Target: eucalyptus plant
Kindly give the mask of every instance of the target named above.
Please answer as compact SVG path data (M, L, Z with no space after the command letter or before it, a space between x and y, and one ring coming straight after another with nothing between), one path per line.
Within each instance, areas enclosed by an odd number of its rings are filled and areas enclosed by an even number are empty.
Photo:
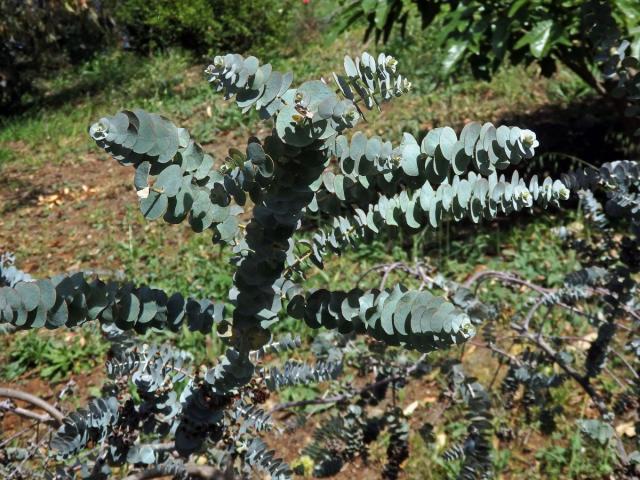
M106 369L114 383L104 389L104 395L66 418L50 444L62 459L79 457L88 447L100 445L89 476L103 472L108 464L161 465L163 469L177 469L172 451L185 459L221 442L246 467L264 468L276 478L289 476L289 467L274 457L257 437L244 435L252 427L257 431L269 423L253 402L259 391L334 378L340 373L340 362L328 361L312 366L287 362L281 369L262 369L256 361L267 348L277 352L293 344L273 339L269 329L286 314L316 328L334 329L343 334L366 334L386 344L427 352L466 342L482 319L439 295L396 285L392 288L347 291L309 290L304 287L304 270L309 261L322 268L324 258L371 239L375 234L400 229L414 234L424 228L438 229L444 218L476 222L540 205L544 207L569 197L569 189L559 180L531 178L527 183L515 171L509 180L500 172L532 157L538 144L534 132L514 127L469 123L459 135L449 127L435 128L420 141L407 132L399 145L358 132L347 135L365 117L363 112L410 91L411 83L397 72L397 59L382 53L376 58L366 52L357 58L345 57L343 74L334 73L332 84L316 79L292 88L293 77L249 57L233 54L216 57L205 73L213 89L234 102L244 113L255 108L263 120L272 121L272 133L262 140L251 136L244 151L232 148L223 163L215 160L184 130L162 116L139 109L127 110L100 119L88 129L93 140L122 165L134 167L134 184L143 217L173 224L186 221L195 232L207 232L215 243L224 244L233 250L234 282L227 299L199 300L149 287L97 279L83 273L12 282L0 289L0 321L18 329L76 327L95 320L119 347ZM218 362L201 372L187 369L189 355L167 347L138 345L125 334L164 330L178 331L184 324L191 330L221 336L228 348ZM170 438L171 446L161 451L143 443L140 430L147 435ZM126 400L126 378L134 384L141 403ZM309 239L297 234L301 229L316 225L319 217L322 224ZM171 385L187 382L179 396Z
M106 369L109 380L100 397L60 420L55 410L47 421L60 423L50 445L58 460L56 473L39 472L49 478L105 478L127 465L147 476L248 476L257 469L277 478L289 478L294 472L264 441L261 433L275 428L270 414L260 407L271 393L289 386L335 380L341 373L349 347L328 347L319 333L313 347L317 360L313 365L290 360L267 369L263 358L301 347L298 339L273 336L273 327L287 316L350 339L366 338L376 355L356 350L357 363L367 369L375 362L383 377L354 395L347 393L323 401L350 403L344 417L331 417L317 432L305 452L318 476L330 474L366 450L365 446L384 429L390 436L384 478L396 478L408 453L408 426L405 413L394 406L373 419L360 400L380 401L387 390L429 369L430 353L465 343L495 315L465 286L443 280L423 282L423 288L410 289L402 285L344 291L308 288L305 275L310 265L323 269L326 258L372 240L375 236L401 231L409 235L441 227L444 221L477 223L524 210L555 205L569 198L571 189L607 186L618 205L637 214L637 163L614 163L598 171L574 172L563 179L522 179L516 167L532 158L538 145L534 132L513 126L469 123L459 133L447 126L432 129L420 140L405 132L399 144L353 130L364 120L366 112L409 92L412 84L398 72L398 62L392 55L344 57L344 72L332 74L331 81L312 80L293 87L293 76L239 54L218 55L204 72L212 88L246 112L253 109L272 127L266 138L250 137L244 149L231 148L223 161L217 160L182 129L163 116L135 108L101 118L88 128L92 139L116 161L135 170L133 184L143 217L172 224L188 222L191 229L232 250L233 284L225 299L199 299L79 273L35 280L21 274L7 257L0 260L0 324L10 329L73 328L96 321L113 347ZM489 392L454 361L440 365L452 394L468 408L468 434L464 442L448 449L444 458L464 458L461 478L487 478L491 475L490 436L493 427ZM183 328L221 337L227 352L209 365L195 365L190 355L172 346L141 343L134 334L179 330ZM506 396L516 383L544 395L553 382L533 372L543 358L529 353L522 359L513 359L503 387ZM586 389L601 370L612 327L601 326L584 376L574 377ZM616 57L611 74L634 99L635 76L627 72L637 64ZM568 281L568 289L544 300L564 304L576 285L591 287L596 270ZM574 372L560 356L542 346L545 356ZM195 461L203 456L213 464L210 471ZM16 460L29 452L14 450L5 454ZM388 346L398 347L394 356L385 352ZM520 334L534 339L524 326ZM421 352L418 361L409 353ZM438 285L448 294L436 293Z
M200 299L80 272L36 280L18 269L11 255L0 256L0 330L77 328L95 322L112 346L105 370L109 380L96 397L71 414L22 392L0 388L0 397L25 400L46 410L32 418L56 429L43 454L43 440L22 448L0 444L0 472L6 476L101 479L110 477L247 478L259 472L281 480L300 472L329 477L357 457L367 460L368 445L386 431L388 441L382 478L397 478L409 453L409 411L396 405L396 392L414 378L435 372L443 385L442 410L457 402L465 412L466 435L441 452L446 461L461 460L460 479L490 478L493 474L492 439L510 435L496 425L494 395L506 410L523 406L526 421L539 421L542 431L552 431L563 408L553 403L552 389L571 381L589 397L599 417L578 420L581 432L615 449L620 474L632 478L640 459L618 435L616 421L638 408L639 311L637 274L640 269L640 172L637 161L620 160L568 173L559 179L522 178L517 169L532 160L539 145L534 132L516 127L468 122L459 133L447 125L433 129L420 138L405 132L398 144L358 130L369 111L410 92L412 83L399 72L398 61L391 55L344 57L344 70L325 79L294 84L293 75L239 54L216 56L204 72L211 87L246 113L253 109L271 128L266 138L250 137L243 148L230 148L225 159L215 159L184 129L158 114L132 108L99 119L89 127L89 136L119 164L134 169L133 184L140 211L147 220L182 223L232 252L233 284L225 298ZM310 288L306 276L311 267L323 269L328 258L382 236L400 232L409 236L457 222L474 224L526 210L537 212L567 199L576 191L594 233L588 239L568 228L557 231L578 255L582 269L568 274L563 287L551 290L502 272L480 271L461 284L426 274L422 264L404 269L421 280L420 288L382 282L377 288ZM594 61L614 94L624 100L628 116L638 115L640 64L620 37L618 25L605 5L591 2L580 19L594 51ZM343 407L320 424L296 465L289 466L268 444L281 427L271 415L279 410L326 403ZM536 291L526 316L509 319L514 338L528 346L511 355L494 333L500 306L483 304L472 287L488 277ZM465 344L478 332L505 370L496 391L466 373L463 362L432 353ZM580 362L563 337L546 335L545 320L535 315L543 307L557 307L587 318L596 333ZM162 331L180 332L186 329L220 337L227 351L219 358L200 366L189 353L172 345L148 341ZM314 364L288 359L268 366L265 360L301 349L300 339L274 335L275 326L287 318L301 321L318 332L311 346ZM335 381L333 395L265 407L269 396L285 387ZM608 371L617 346L623 347L622 365L627 373L621 393L610 399L600 392L599 377ZM375 374L374 382L363 386L336 381L347 367ZM24 473L25 462L37 454L44 458L41 470ZM431 418L419 429L424 442L434 442ZM2 411L29 413L3 401Z

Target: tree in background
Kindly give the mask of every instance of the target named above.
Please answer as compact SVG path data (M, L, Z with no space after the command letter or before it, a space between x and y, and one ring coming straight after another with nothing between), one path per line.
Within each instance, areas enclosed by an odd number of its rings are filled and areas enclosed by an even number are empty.
M557 61L567 66L598 93L605 94L609 89L606 83L607 77L599 74L593 52L595 45L603 46L601 42L596 43L590 34L589 19L596 9L609 9L618 32L609 39L606 50L621 48L619 54L630 48L637 57L640 40L638 25L640 21L640 2L636 0L609 0L605 2L589 0L510 0L344 0L335 29L342 32L364 19L367 25L366 38L373 34L377 41L387 42L394 28L404 31L410 18L414 16L420 17L422 28L433 26L437 29L433 49L444 49L442 74L447 76L467 63L477 78L490 78L507 60L514 64L539 64L542 75L549 76L557 70ZM615 39L623 37L631 40L615 46ZM608 57L611 51L603 51L601 57Z

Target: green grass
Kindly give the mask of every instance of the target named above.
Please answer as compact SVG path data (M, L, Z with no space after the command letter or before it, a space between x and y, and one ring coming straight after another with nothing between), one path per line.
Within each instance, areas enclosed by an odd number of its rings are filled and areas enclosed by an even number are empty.
M245 115L212 91L204 78L203 69L207 62L184 51L174 49L143 57L130 52L115 51L99 54L92 60L39 82L45 96L34 100L34 106L22 114L0 120L0 168L19 159L24 167L36 167L49 163L72 163L97 150L86 133L88 125L103 115L112 114L119 109L139 107L162 113L189 130L202 143L229 144L229 134L239 137L240 146L259 120L255 112ZM397 141L404 130L419 136L425 129L444 124L459 125L470 119L493 120L506 111L524 112L541 105L550 99L568 101L584 93L584 85L572 74L562 71L556 80L542 79L532 69L506 68L490 82L479 82L467 77L459 77L434 88L439 59L430 46L430 37L415 26L409 27L407 40L396 38L385 46L369 44L366 48L373 53L383 50L394 54L401 62L401 70L409 76L415 87L413 92L384 107L381 113L371 112L363 129ZM262 61L273 63L274 68L293 71L298 82L321 77L330 80L332 71L342 70L342 53L357 55L362 51L362 30L357 30L340 36L331 42L319 31L300 37Z
M15 334L9 350L4 356L5 362L0 372L0 379L12 381L27 373L31 376L36 375L43 379L55 382L67 379L71 375L87 373L100 364L102 357L108 349L108 344L102 341L95 325L80 330L79 335L67 335L66 339L56 338L41 332L32 331Z
M498 449L493 452L493 462L496 478L532 478L585 480L599 478L608 478L614 471L615 460L611 449L585 440L579 433L567 425L552 435L548 444L539 448L536 444L527 446L533 452L525 457L509 448ZM414 431L410 437L411 458L405 470L408 478L418 478L428 480L452 480L457 479L462 461L445 462L442 458L443 447L425 441ZM450 420L445 429L436 433L451 442L463 439L466 432L464 425ZM536 460L539 466L533 469L528 465L532 459Z
M612 449L595 443L585 441L579 432L565 432L569 438L569 443L565 446L554 443L537 451L534 457L541 462L541 474L549 478L586 479L597 478L605 478L614 473L615 460ZM562 440L563 434L553 434L552 441L557 442Z
M86 132L88 125L103 115L112 114L119 109L138 107L167 114L183 126L192 129L202 142L213 142L219 133L242 128L251 118L243 118L239 113L211 91L193 57L184 51L170 50L143 59L133 53L117 51L98 56L89 62L44 82L48 95L37 106L18 116L4 119L0 124L0 166L19 158L28 166L38 167L47 162L65 163L77 161L91 151L97 151Z

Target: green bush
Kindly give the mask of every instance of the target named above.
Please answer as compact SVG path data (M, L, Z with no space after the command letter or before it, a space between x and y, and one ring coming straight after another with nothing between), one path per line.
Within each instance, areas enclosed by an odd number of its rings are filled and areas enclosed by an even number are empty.
M0 113L10 113L24 103L25 96L30 94L38 98L38 81L61 69L88 59L96 52L118 44L126 48L148 52L158 48L181 46L202 54L223 49L242 51L252 50L261 53L277 49L296 26L296 6L302 4L294 0L161 0L150 2L143 0L70 1L54 0L39 2L31 0L0 0L0 106Z
M145 0L112 0L110 5L115 21L125 32L131 45L137 49L152 49L176 44L202 52L212 49L229 48L245 51L259 44L261 49L268 50L284 39L289 31L297 3L291 0L160 0L153 2Z
M88 58L97 50L105 47L112 35L110 18L97 2L52 0L47 2L37 2L29 0L0 0L0 82L0 112L15 106L24 94L33 90L35 80L50 71Z

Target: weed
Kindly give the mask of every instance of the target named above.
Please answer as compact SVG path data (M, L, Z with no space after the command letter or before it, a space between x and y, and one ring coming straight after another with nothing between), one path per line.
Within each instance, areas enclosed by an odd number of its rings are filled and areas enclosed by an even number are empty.
M45 380L57 381L68 378L70 374L79 374L90 370L96 366L108 348L105 342L100 341L99 333L93 328L87 328L74 333L70 333L65 340L59 340L31 331L18 336L9 346L4 356L6 364L2 370L2 378L8 381L14 380L27 372L34 374Z

